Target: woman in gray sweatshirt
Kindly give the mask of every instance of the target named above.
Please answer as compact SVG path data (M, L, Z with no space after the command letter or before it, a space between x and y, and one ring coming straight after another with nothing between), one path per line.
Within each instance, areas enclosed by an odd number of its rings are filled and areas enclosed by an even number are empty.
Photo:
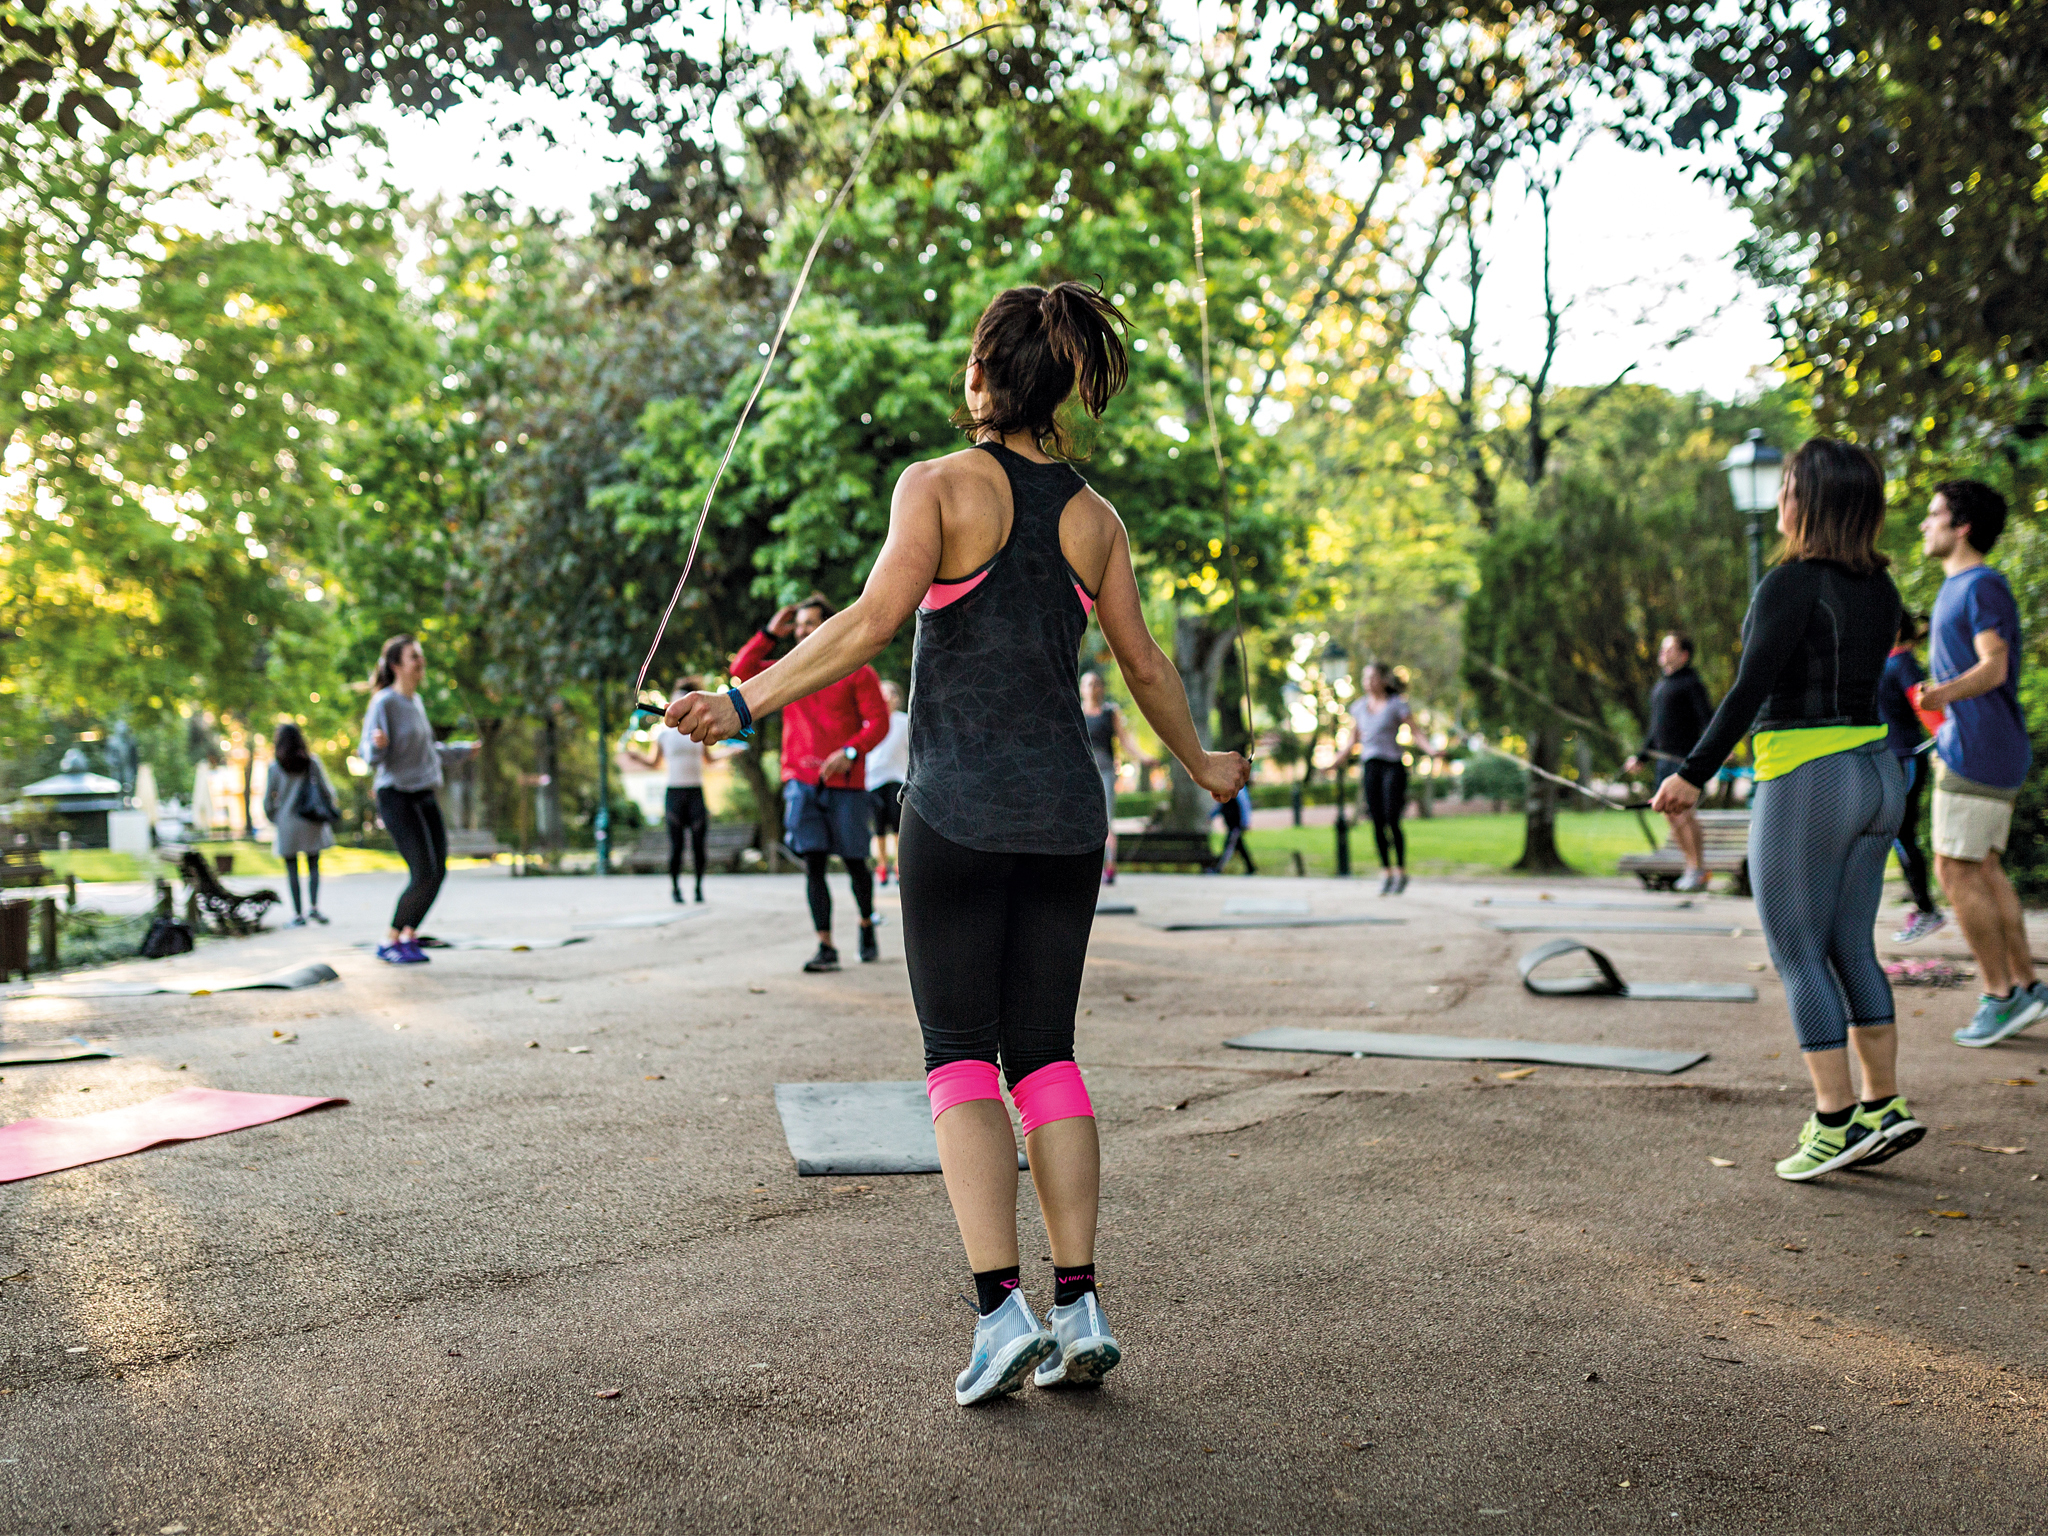
M380 817L410 871L410 880L396 903L387 942L377 949L378 958L394 964L424 963L429 959L417 943L417 928L437 896L446 873L447 837L436 794L443 779L441 757L425 708L417 696L426 666L421 646L411 635L398 635L384 643L373 679L373 694L365 716L360 757L375 768L374 790Z

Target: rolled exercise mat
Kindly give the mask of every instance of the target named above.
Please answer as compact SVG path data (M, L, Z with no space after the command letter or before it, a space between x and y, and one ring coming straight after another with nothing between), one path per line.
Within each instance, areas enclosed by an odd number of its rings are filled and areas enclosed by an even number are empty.
M297 990L338 980L338 973L324 963L316 962L252 977L213 978L191 975L176 981L96 981L84 978L37 985L28 993L13 996L55 997L80 1000L165 994L199 996L242 990Z
M775 1085L776 1104L799 1176L828 1176L938 1173L940 1168L929 1097L924 1081L903 1082L783 1083ZM1020 1151L1019 1168L1028 1166Z
M0 1126L0 1184L126 1155L165 1142L199 1139L267 1123L319 1107L347 1103L343 1098L254 1094L191 1087L134 1106L64 1119L29 1118Z
M1530 1041L1276 1027L1224 1041L1232 1048L1452 1061L1490 1060L1669 1074L1683 1071L1709 1058L1706 1052L1654 1050Z
M1527 991L1540 996L1610 996L1636 1000L1675 1001L1756 1002L1758 994L1752 985L1739 983L1659 982L1626 983L1607 956L1598 950L1575 939L1556 939L1542 944L1521 957L1517 967ZM1583 952L1597 968L1597 974L1579 974L1539 979L1532 974L1539 967L1566 954Z

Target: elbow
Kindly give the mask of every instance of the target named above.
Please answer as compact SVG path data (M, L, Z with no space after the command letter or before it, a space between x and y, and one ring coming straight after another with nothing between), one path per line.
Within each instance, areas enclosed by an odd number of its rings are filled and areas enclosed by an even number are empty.
M1172 668L1165 655L1155 642L1147 646L1142 653L1127 660L1119 657L1119 665L1129 685L1135 688L1145 689L1157 687L1165 683L1172 673Z

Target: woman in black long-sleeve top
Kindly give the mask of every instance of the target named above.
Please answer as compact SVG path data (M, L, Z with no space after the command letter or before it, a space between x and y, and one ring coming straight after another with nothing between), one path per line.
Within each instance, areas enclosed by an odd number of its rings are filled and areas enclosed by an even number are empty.
M1684 766L1661 784L1652 805L1665 813L1687 808L1752 724L1757 775L1748 856L1762 925L1781 978L1817 1099L1794 1154L1776 1164L1778 1176L1795 1181L1897 1155L1926 1134L1897 1091L1894 1011L1890 986L1875 955L1873 933L1887 857L1902 813L1906 785L1877 708L1878 685L1903 609L1876 543L1884 517L1883 473L1867 449L1816 438L1798 449L1786 466L1777 523L1786 540L1782 562L1761 582L1743 625L1744 651L1736 680ZM1864 1082L1861 1100L1852 1087L1846 1044L1851 1044Z

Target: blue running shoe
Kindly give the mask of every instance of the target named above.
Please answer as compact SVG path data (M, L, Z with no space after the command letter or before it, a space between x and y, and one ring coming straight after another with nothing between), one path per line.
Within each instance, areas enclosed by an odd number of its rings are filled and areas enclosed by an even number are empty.
M1059 1346L1053 1333L1041 1326L1019 1290L1012 1292L995 1312L979 1318L975 1327L971 1365L956 1378L956 1402L964 1407L1020 1390L1042 1360L1058 1352Z
M376 953L377 958L390 964L403 964L410 963L406 957L402 945L397 943L385 943L377 946Z
M1052 1307L1045 1320L1057 1340L1058 1348L1034 1373L1034 1384L1041 1388L1093 1386L1120 1362L1121 1350L1103 1314L1097 1294L1090 1291L1069 1305Z
M2018 988L2007 998L1980 997L1979 1005L1969 1025L1955 1032L1952 1038L1956 1044L1968 1047L1987 1047L1997 1044L2018 1033L2048 1012L2048 1001L2038 982L2026 988Z
M402 940L397 947L402 951L404 963L430 963L430 958L416 940Z

